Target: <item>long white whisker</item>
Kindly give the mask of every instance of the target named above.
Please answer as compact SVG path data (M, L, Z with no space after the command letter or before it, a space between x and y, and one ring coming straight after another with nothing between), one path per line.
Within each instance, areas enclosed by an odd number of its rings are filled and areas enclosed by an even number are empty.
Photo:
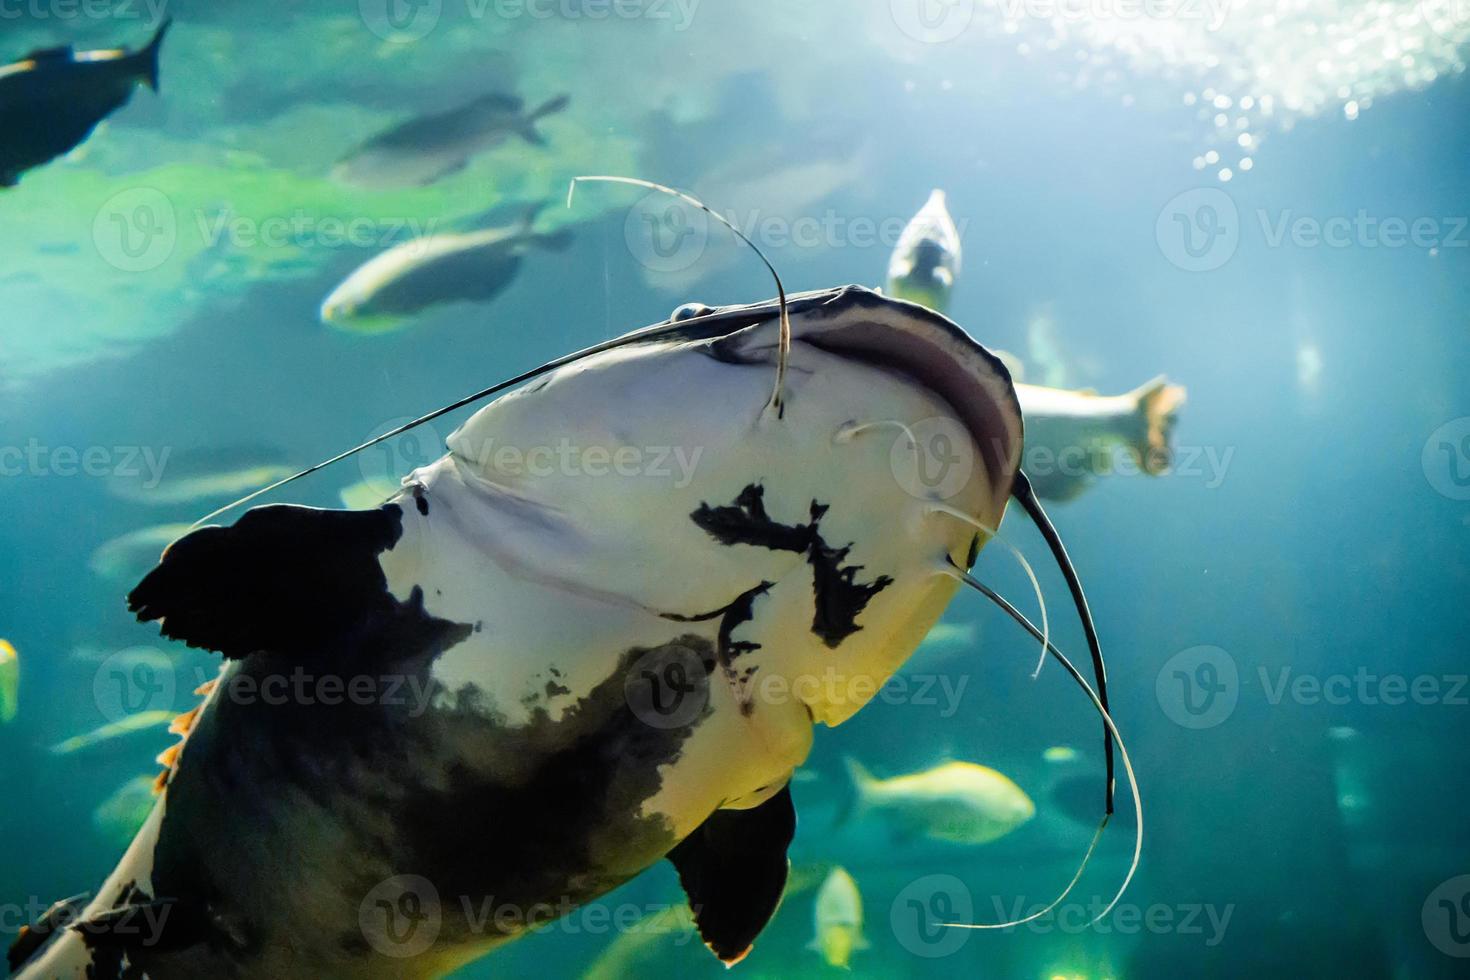
M1061 652L1048 642L1047 650L1062 666L1087 695L1116 745L1123 763L1135 810L1135 840L1130 867L1114 897L1102 911L1092 919L1090 924L1098 922L1114 909L1130 885L1141 862L1141 853L1144 836L1144 819L1139 786L1129 753L1118 729L1111 716L1092 687ZM1042 639L1040 631L1013 605L965 571L952 564L935 570L956 578L987 597L1036 638ZM948 925L958 928L987 928L983 925L953 923ZM1107 824L1106 814L1102 826Z
M1023 554L1013 545L999 537L997 530L968 514L950 506L936 503L930 506L931 511L948 515L971 525L998 542L1012 553L1029 579L1037 599L1040 612L1042 633L1039 638L1042 645L1037 664L1032 674L1033 681L1038 678L1047 657L1049 641L1049 625L1048 612L1041 587L1032 567Z

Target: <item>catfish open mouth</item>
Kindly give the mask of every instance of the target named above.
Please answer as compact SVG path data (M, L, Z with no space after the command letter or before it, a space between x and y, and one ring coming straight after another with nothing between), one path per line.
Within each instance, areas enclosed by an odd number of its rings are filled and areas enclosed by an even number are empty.
M888 297L857 284L832 289L795 294L788 298L788 310L800 326L793 334L792 341L908 378L941 397L969 433L984 464L992 494L992 513L1000 515L1011 493L1022 453L1023 425L1021 411L1010 375L1004 364L953 321L921 305ZM715 308L690 305L681 308L668 323L646 329L652 341L726 339L779 317L779 302L773 300L755 304Z

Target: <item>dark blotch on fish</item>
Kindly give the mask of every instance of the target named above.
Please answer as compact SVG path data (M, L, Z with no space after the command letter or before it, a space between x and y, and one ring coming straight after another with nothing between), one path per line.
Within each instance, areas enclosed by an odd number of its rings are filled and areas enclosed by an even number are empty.
M99 123L126 104L139 83L158 91L158 53L171 22L165 20L147 45L132 54L123 50L76 53L70 46L33 51L16 63L0 68L0 187L16 186L22 174L70 152L85 141Z
M819 525L829 506L812 501L809 524L785 525L770 519L764 508L763 487L752 483L743 490L732 505L717 507L702 504L691 516L694 522L722 544L731 545L741 544L806 554L814 576L815 610L812 629L831 648L835 648L847 637L861 628L855 620L871 598L894 582L890 576L881 575L868 585L855 580L862 566L843 566L851 547L835 548L827 544L819 532Z

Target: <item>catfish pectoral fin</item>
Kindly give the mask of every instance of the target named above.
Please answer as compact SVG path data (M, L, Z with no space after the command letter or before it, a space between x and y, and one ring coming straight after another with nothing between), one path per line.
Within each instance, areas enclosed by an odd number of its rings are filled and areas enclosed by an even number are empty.
M377 556L396 545L402 533L402 509L394 503L369 511L341 511L286 505L252 508L232 527L204 527L171 544L155 567L129 595L129 607L142 622L161 620L161 632L166 636L237 659L265 649L290 657L308 656L350 631L375 609L393 604Z
M795 833L796 817L788 785L766 802L749 810L719 810L669 853L690 902L701 938L724 963L731 965L742 960L777 909L786 884L789 868L787 849Z

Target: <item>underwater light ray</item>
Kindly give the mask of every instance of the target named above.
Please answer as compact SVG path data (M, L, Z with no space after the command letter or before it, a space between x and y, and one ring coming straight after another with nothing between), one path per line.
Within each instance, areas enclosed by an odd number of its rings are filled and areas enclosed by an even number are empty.
M1089 698L1118 748L1135 808L1135 838L1130 867L1112 900L1089 924L1097 923L1114 909L1130 885L1140 864L1144 830L1144 822L1140 791L1130 756L1115 723L1095 691L1065 655L1048 642L1048 649ZM1007 600L952 562L941 570L981 593L1037 639L1041 639L1041 631ZM987 929L1005 928L1031 920L1027 918L1015 923L997 925L987 924L945 923L953 928ZM1111 815L1111 811L1105 814L1083 860L1084 867ZM1075 884L1082 871L1081 866L1074 880L1050 908L1055 907Z

